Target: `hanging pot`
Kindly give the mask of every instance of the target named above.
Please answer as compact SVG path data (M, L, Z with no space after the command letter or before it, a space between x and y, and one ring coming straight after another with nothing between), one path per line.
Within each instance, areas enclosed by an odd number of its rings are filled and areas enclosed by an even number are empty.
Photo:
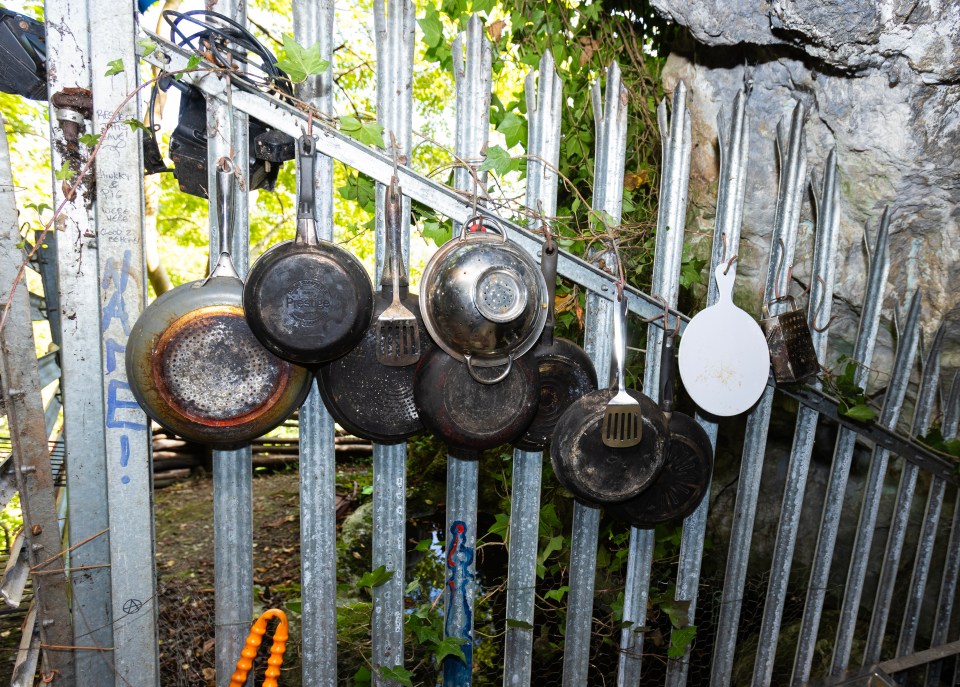
M575 401L584 395L597 389L597 377L593 364L583 349L568 339L554 337L555 315L554 306L559 248L548 233L541 255L541 267L547 287L548 316L539 343L530 353L537 364L540 376L540 394L537 412L531 424L515 446L520 449L530 451L543 450L552 439L557 422L566 409Z
M754 405L763 393L769 377L770 355L764 335L756 321L747 313L733 304L732 295L735 273L731 268L732 260L717 266L714 272L719 294L719 300L693 317L687 326L679 346L679 370L684 387L697 405L708 413L719 416L730 416L743 413Z
M695 419L687 415L673 411L674 403L673 385L675 364L674 348L675 334L664 334L662 347L660 375L661 409L669 419L669 439L663 468L651 485L634 498L608 507L610 514L633 527L652 528L659 524L670 522L678 523L695 511L709 489L713 465L713 449L708 435Z
M525 250L508 241L504 227L490 218L475 216L464 223L459 239L449 241L436 252L425 268L421 282L422 316L428 332L442 350L457 360L466 363L469 374L480 383L496 383L506 378L514 361L532 348L543 330L547 315L547 288L542 274ZM475 370L481 367L503 367L498 377L478 375Z
M317 378L320 394L331 415L343 428L357 436L385 444L398 443L423 431L424 427L414 402L414 377L416 366L387 364L383 362L382 332L371 325L355 348L345 355L319 368ZM400 235L402 198L395 184L391 182L385 201L386 244L380 294L375 298L374 321L393 304L395 291L399 296L399 300L415 319L415 326L419 328L420 356L435 348L423 325L417 295L408 293L408 283L401 256Z
M157 423L188 440L220 446L240 445L277 427L302 404L309 389L311 374L305 369L278 358L260 344L245 321L242 306L242 285L228 251L232 209L232 172L218 171L219 224L222 253L208 279L184 284L160 296L145 309L133 327L126 348L126 368L131 390L144 411Z
M536 362L527 356L515 359L505 373L495 370L491 371L500 381L493 383L477 382L476 375L481 374L435 347L423 356L417 368L414 379L414 398L420 417L426 428L452 448L469 451L478 451L514 441L523 434L536 413L540 384Z
M599 504L615 503L635 497L652 483L663 466L669 430L666 416L649 397L635 390L625 390L640 407L639 444L625 448L606 445L603 440L602 427L608 404L617 392L613 387L586 394L569 406L557 422L550 453L554 471L560 483L580 499ZM624 299L614 303L614 368L618 378L622 378L625 346L624 326L626 303Z
M295 240L277 244L262 254L251 269L243 291L244 310L251 329L263 345L280 357L299 364L312 366L338 358L356 346L370 323L373 310L373 295L371 283L361 263L348 252L329 242L320 240L316 232L314 170L316 158L316 141L304 135L299 141L297 150L299 174L297 234Z

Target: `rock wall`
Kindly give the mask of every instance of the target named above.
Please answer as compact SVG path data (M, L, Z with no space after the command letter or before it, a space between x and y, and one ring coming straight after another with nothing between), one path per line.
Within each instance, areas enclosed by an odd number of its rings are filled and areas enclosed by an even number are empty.
M668 91L682 78L688 86L694 145L687 231L712 233L719 163L716 145L717 114L746 82L753 83L748 109L751 120L750 161L737 299L758 315L775 206L778 173L774 145L777 122L787 117L798 99L806 109L808 167L819 180L830 147L838 150L843 216L835 310L840 316L831 335L833 351L829 364L851 348L865 279L864 224L874 233L884 206L891 207L891 267L887 289L887 316L919 286L924 292L924 330L929 336L944 317L949 324L944 364L947 373L960 366L960 96L960 3L949 0L847 0L833 3L791 0L652 0L655 8L688 30L666 62L663 78ZM802 226L794 274L804 282L808 279L814 235L808 206ZM879 344L873 367L881 371L892 362L890 333ZM885 380L880 372L871 386L880 388Z

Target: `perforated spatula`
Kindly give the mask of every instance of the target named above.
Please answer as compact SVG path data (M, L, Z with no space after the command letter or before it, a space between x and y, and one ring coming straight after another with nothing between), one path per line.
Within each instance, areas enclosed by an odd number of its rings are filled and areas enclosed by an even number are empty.
M392 303L379 316L376 323L377 359L383 365L400 367L414 364L419 360L421 353L418 322L413 312L403 305L400 300L400 281L403 264L401 259L400 234L402 199L395 176L387 189L385 201L385 220L387 240L385 263L391 271L393 288Z
M626 347L625 326L627 303L625 296L621 294L618 301L614 301L613 334L613 356L616 369L616 393L606 406L602 422L601 433L602 444L612 448L627 448L635 446L641 442L641 405L627 392L625 382L625 352Z

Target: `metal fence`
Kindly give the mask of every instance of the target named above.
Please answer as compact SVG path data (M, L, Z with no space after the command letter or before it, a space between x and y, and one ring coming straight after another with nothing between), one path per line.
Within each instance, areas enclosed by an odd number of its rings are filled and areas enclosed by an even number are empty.
M653 530L630 530L616 676L591 668L595 587L601 511L578 501L573 509L562 683L636 685L655 672L670 686L752 684L806 684L826 653L825 675L837 679L861 665L874 671L905 669L901 658L932 646L948 656L960 555L960 497L954 465L895 432L921 347L921 302L917 293L892 297L903 302L895 360L877 423L863 426L843 417L820 389L779 390L771 383L747 417L723 579L700 580L711 498L686 520L674 569L675 600L699 631L693 647L670 659L647 638L655 540ZM44 634L72 619L74 652L52 652L66 676L75 667L75 685L158 685L156 589L148 425L127 387L122 357L126 335L145 303L140 133L121 125L110 129L96 159L96 191L84 184L71 199L57 180L53 198L65 208L57 226L57 280L46 291L58 297L69 509L70 566L71 605L39 628L43 645L55 643ZM139 115L135 69L108 75L110 59L136 64L138 29L129 6L105 0L64 0L48 4L46 17L53 166L57 170L78 148L66 122L82 121L81 131L100 132L109 120ZM302 682L316 686L342 684L349 676L337 676L334 426L314 387L301 413ZM254 610L251 450L217 451L213 458L217 685L227 686ZM530 685L535 656L538 532L543 455L514 451L502 684ZM373 589L372 666L404 664L406 447L375 445L373 566L401 573ZM682 83L658 111L663 160L652 295L627 289L629 309L645 319L677 306L692 140ZM396 139L401 156L410 155L415 20L412 2L374 0L379 121ZM210 171L220 157L248 148L246 116L297 137L306 121L303 112L261 93L231 87L222 75L200 71L183 76L207 96ZM810 180L800 105L776 138L781 170L764 296L776 315L796 254L800 211ZM532 216L555 214L563 92L549 53L526 80L529 127L526 205ZM492 49L476 16L454 44L456 157L468 163L482 157L489 127ZM617 64L592 89L596 134L593 208L615 224L620 221L628 111ZM740 92L719 122L721 166L711 266L738 252L749 154L747 96ZM826 359L840 221L836 155L810 165L820 172L808 315L820 361ZM799 401L770 568L750 560L774 400L782 393ZM395 172L392 158L314 120L322 161L316 168L321 236L333 236L333 159L377 180L377 267L383 255L383 186ZM563 253L559 273L587 291L585 347L603 381L608 375L614 277L590 262ZM887 284L889 217L870 233L860 324L853 353L857 385L867 387ZM474 175L461 165L452 190L402 164L397 171L404 194L461 223L473 213ZM460 552L477 547L477 462L448 457L446 532L456 522ZM448 567L443 603L446 633L463 638L468 659L475 640L472 615L477 587L473 557ZM940 394L941 331L925 350L910 435L924 434L932 427ZM835 428L833 455L819 523L801 517L818 427ZM333 1L293 1L293 28L300 44L319 43L324 59L332 58ZM794 562L798 533L818 532L804 600L797 605ZM330 71L303 84L297 96L322 112L333 112ZM169 72L188 68L191 55L157 36L157 49L143 58ZM242 276L247 268L246 194L237 194L233 257ZM942 408L941 433L955 437L960 413L960 388L955 382ZM858 446L871 448L862 493L851 495L848 479ZM444 662L443 684L471 685L471 666L451 657ZM536 257L542 240L527 228L506 222L517 242ZM660 358L648 356L642 391L656 398ZM93 90L88 110L56 101L68 89ZM918 680L937 685L954 670L931 661ZM880 498L898 480L891 522L880 521ZM245 3L221 0L214 9L245 23ZM842 533L853 533L849 561L834 556ZM698 420L716 446L721 428L712 417ZM647 347L658 351L662 325L648 325ZM875 584L868 580L868 563L882 554L882 570ZM211 204L211 256L217 256L216 208ZM919 528L917 551L905 551L908 530ZM919 525L910 519L924 491L927 499ZM785 630L785 612L798 623L796 632ZM403 226L404 257L409 252L409 226ZM234 156L245 178L245 155ZM395 684L373 671L376 684ZM708 304L718 298L711 279Z

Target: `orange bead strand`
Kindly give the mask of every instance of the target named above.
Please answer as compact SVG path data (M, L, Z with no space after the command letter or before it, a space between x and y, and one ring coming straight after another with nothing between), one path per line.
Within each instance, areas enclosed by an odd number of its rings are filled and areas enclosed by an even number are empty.
M266 675L262 687L278 687L277 683L289 634L288 622L285 613L278 609L269 609L262 614L253 625L247 639L231 679L230 687L243 687L246 681L266 631L267 622L272 618L277 618L279 622L274 633Z

